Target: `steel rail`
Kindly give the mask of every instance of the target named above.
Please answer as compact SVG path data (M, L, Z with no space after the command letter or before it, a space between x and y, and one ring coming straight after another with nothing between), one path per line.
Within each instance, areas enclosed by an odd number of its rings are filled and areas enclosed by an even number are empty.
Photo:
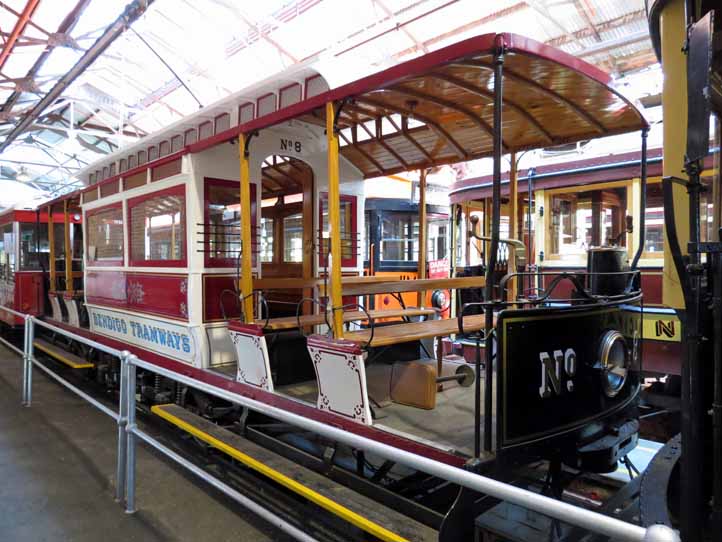
M128 363L228 401L235 403L279 420L353 447L369 451L396 462L479 492L520 506L603 535L630 542L680 542L676 532L665 526L642 527L591 511L483 476L358 435L238 394L205 383L131 356ZM135 433L135 428L129 425L131 432Z

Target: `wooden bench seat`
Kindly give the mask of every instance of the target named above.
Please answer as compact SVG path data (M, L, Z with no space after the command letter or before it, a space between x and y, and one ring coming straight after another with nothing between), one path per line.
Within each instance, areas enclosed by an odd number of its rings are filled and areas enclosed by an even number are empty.
M327 279L321 277L311 278L299 278L270 277L266 278L256 278L253 282L253 290L271 290L300 289L322 287ZM378 276L346 276L341 278L343 287L361 284L376 284L394 281L398 281L398 277Z
M437 337L447 336L459 332L458 318L432 320L375 327L373 331L373 339L368 345L373 330L367 329L345 333L343 339L364 346L379 347ZM485 328L485 315L474 315L464 317L464 332L470 332L477 331Z
M414 292L419 292L442 289L481 288L485 286L485 276L472 276L470 277L442 278L432 279L399 280L371 281L342 283L342 296L361 296L391 293ZM322 283L319 287L320 295L325 295L324 286Z
M368 315L362 311L347 311L343 313L344 318L344 322L349 322L366 320L369 316L374 319L411 317L422 316L430 316L436 313L436 309L426 308L409 308L405 309L369 310ZM326 323L326 319L323 313L314 315L304 315L299 318L294 316L274 318L267 320L259 319L255 321L255 324L262 326L267 330L277 331L294 329L298 328L299 320L302 327L309 326L320 325ZM331 316L329 313L327 321L331 322Z

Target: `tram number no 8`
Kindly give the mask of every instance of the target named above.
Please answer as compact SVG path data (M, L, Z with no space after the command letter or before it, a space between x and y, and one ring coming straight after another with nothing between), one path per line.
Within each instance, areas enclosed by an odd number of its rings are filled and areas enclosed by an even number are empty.
M290 139L280 138L280 149L283 151L293 151L297 153L302 153L302 145L301 141L295 141Z
M541 384L539 388L540 397L545 398L550 397L552 394L559 395L563 392L562 381L562 369L569 379L566 382L566 390L569 392L573 391L574 385L572 379L575 375L576 371L577 357L575 352L571 347L565 351L557 350L553 351L553 357L546 352L540 352L539 356L541 368Z

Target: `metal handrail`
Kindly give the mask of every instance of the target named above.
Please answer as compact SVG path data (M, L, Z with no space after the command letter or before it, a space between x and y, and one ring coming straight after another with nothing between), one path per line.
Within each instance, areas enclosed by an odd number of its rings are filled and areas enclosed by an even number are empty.
M128 360L129 365L136 366L217 397L263 413L279 420L353 447L369 451L396 462L479 492L523 507L600 534L631 542L667 542L680 541L676 532L666 526L642 527L591 511L434 460L299 415L210 385L131 356ZM130 410L134 407L135 393L128 397ZM129 425L129 431L137 434L136 428ZM134 491L129 484L128 492Z
M116 501L126 503L126 512L135 512L135 436L142 440L251 511L257 514L284 532L303 542L318 542L317 540L289 522L246 497L220 480L207 473L138 428L135 422L135 367L130 361L137 358L126 350L122 351L117 350L67 330L40 320L30 315L0 306L0 309L6 310L25 320L24 347L22 351L0 337L1 341L23 357L22 405L30 408L32 401L32 366L35 366L62 385L116 421L118 428L116 477ZM80 389L53 371L35 358L33 345L35 324L53 331L120 358L121 364L119 409L117 413Z
M25 338L23 391L28 392L26 406L31 404L32 375L31 368L35 365L60 383L116 420L118 425L118 454L116 499L120 501L125 500L127 513L135 512L136 437L151 446L245 507L258 514L297 539L312 542L313 538L275 514L250 500L220 480L186 460L140 429L136 423L136 368L138 367L209 394L266 414L279 420L356 448L367 450L399 463L468 488L615 539L637 542L679 542L679 535L669 527L658 525L645 528L585 509L477 474L352 433L205 383L142 360L127 351L121 352L28 315L7 309L25 319ZM116 353L121 360L121 376L119 410L117 414L80 390L33 358L33 336L35 323L109 353Z

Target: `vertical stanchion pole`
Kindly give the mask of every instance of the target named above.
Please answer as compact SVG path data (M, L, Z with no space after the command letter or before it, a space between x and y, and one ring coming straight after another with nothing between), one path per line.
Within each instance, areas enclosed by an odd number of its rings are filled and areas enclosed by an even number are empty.
M419 245L417 269L418 278L423 279L427 278L426 272L428 243L427 238L428 234L427 223L426 195L427 173L426 167L420 170L419 191ZM426 291L420 291L417 295L417 307L424 307L426 299Z
M116 502L123 502L125 498L126 466L127 436L126 432L128 407L127 392L128 358L131 354L126 350L120 353L120 374L118 418L117 466L116 479Z
M257 224L252 224L250 177L249 168L249 152L248 145L251 136L240 133L239 140L240 180L241 246L241 270L240 287L242 299L242 309L245 323L254 323L254 318L252 263L252 229Z
M28 341L30 330L30 316L27 314L24 318L24 334L23 357L22 387L21 398L21 404L26 407L27 404L27 383L29 347Z
M491 240L486 257L486 279L485 300L487 304L485 310L485 330L486 338L485 343L486 355L484 377L484 417L483 448L486 452L492 451L492 414L493 410L492 389L494 357L493 318L495 292L497 255L499 240L501 201L501 162L503 149L502 120L503 94L503 70L505 47L503 36L499 35L497 39L497 48L494 65L493 156L494 161L493 172L491 227ZM477 440L475 444L475 457L480 457L480 444ZM479 387L481 375L477 373L477 387ZM479 410L480 406L477 402L474 409Z
M26 395L25 406L30 408L32 401L32 367L34 356L34 320L32 316L28 316L26 319L26 325L28 329L27 336L27 346L26 350L27 354L27 371L25 380L26 382Z
M326 122L328 177L329 232L330 251L327 257L330 258L330 297L333 314L333 338L338 339L343 339L342 288L342 262L340 206L339 171L339 147L338 136L336 132L336 113L333 102L326 102Z
M135 414L136 412L136 396L135 391L136 377L136 367L134 363L136 356L131 354L127 359L126 390L127 417L126 434L127 441L126 462L126 506L125 513L130 514L135 513L135 479L136 457L136 438L133 432L136 426Z

